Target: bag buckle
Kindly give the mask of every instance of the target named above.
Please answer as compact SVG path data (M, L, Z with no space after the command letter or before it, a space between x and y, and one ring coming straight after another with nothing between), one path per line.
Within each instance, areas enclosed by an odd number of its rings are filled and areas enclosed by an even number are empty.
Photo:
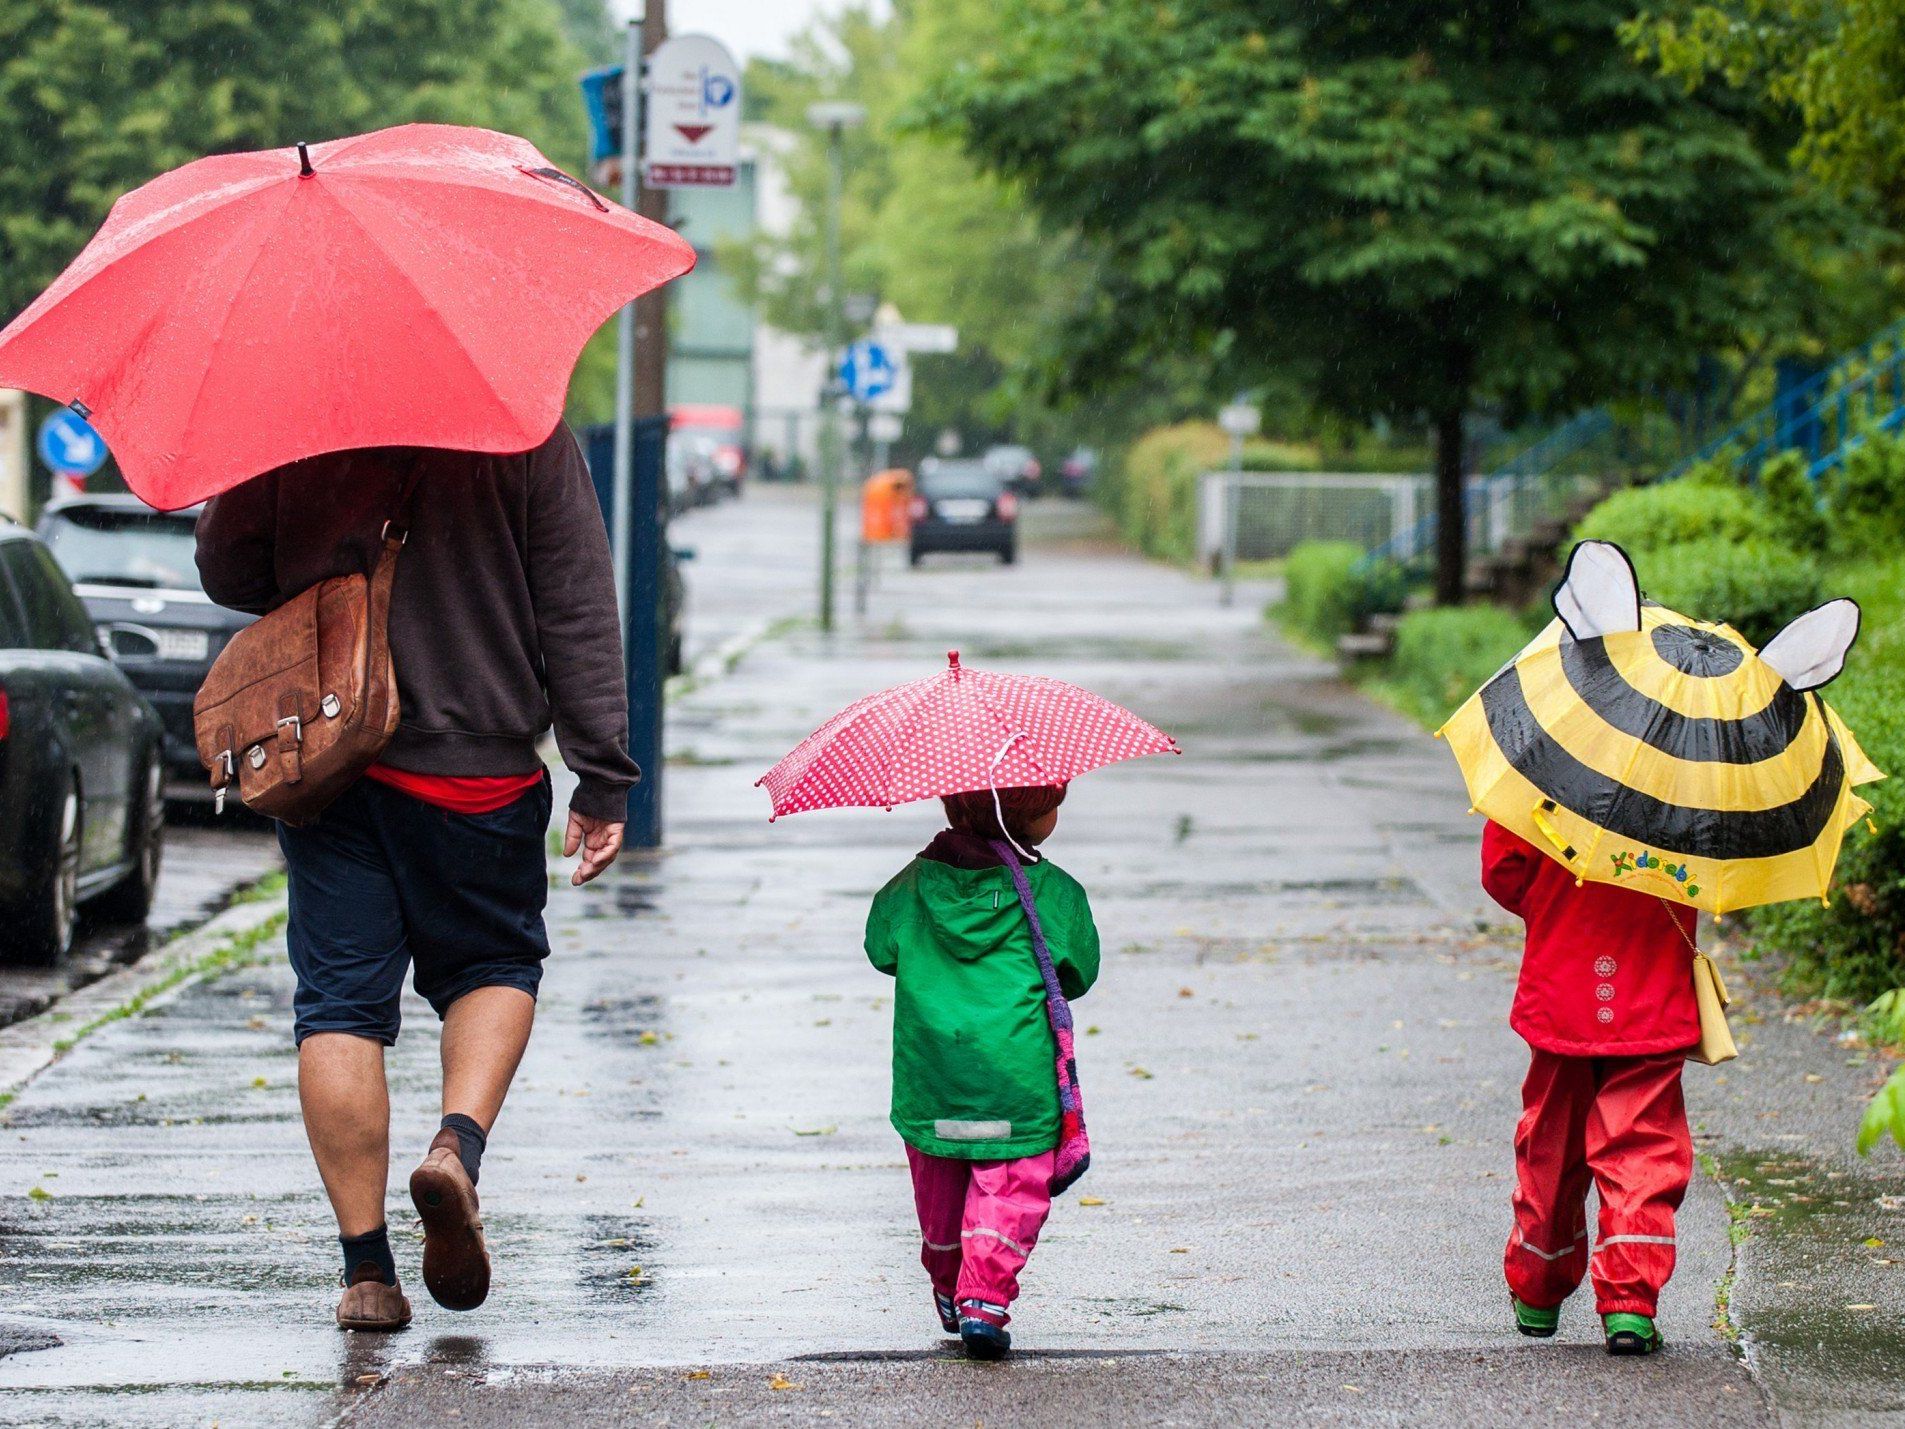
M291 726L291 735L293 742L301 743L302 733L301 718L296 715L291 715L276 720L276 726L280 733L281 741L283 737L282 732L286 726Z
M214 760L214 776L218 773L218 766L222 765L223 778L214 783L214 815L222 815L226 800L227 786L235 776L233 751L229 748L221 752Z
M395 521L387 519L384 523L380 535L380 540L389 541L392 537L392 533L394 528L397 544L401 546L407 543L408 535L408 528L398 525Z

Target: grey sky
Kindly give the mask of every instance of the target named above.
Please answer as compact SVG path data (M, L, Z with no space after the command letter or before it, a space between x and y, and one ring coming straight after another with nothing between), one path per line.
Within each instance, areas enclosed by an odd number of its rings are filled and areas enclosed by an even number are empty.
M743 63L752 55L784 55L788 40L820 14L841 10L843 0L669 0L668 20L671 32L703 32L723 41ZM614 8L624 15L638 13L642 0L613 0Z

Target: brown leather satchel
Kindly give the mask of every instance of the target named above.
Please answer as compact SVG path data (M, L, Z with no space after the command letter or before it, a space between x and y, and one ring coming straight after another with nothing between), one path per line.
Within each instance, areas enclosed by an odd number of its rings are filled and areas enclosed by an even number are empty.
M326 579L300 593L236 635L215 661L194 701L195 740L221 812L231 785L248 809L295 826L311 822L376 760L399 726L400 706L388 638L388 616L397 558L406 539L409 505L418 475L414 462L402 479L395 517L385 523L373 570Z

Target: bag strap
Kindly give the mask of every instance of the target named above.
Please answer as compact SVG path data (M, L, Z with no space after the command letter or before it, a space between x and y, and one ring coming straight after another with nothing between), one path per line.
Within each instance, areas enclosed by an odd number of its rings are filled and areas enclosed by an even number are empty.
M422 452L411 448L401 472L396 500L380 532L380 549L369 578L364 677L366 690L373 687L372 674L383 668L389 657L388 627L397 558L408 539L410 519L416 491L422 474ZM377 728L387 720L387 707L365 713L367 722ZM385 692L386 701L397 698L393 682Z
M1069 1004L1062 991L1043 931L1028 879L1012 848L1001 840L988 840L989 845L1009 871L1023 910L1027 918L1034 952L1045 984L1048 1015L1055 1030L1070 1030L1073 1025Z

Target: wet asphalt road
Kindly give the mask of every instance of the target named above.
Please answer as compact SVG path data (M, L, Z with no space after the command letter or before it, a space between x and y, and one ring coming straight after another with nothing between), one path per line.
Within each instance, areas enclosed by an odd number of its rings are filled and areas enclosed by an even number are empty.
M1662 1307L1670 1351L1650 1362L1611 1362L1596 1350L1589 1303L1570 1304L1558 1342L1524 1342L1508 1328L1500 1265L1522 1048L1504 1024L1515 949L1494 932L1474 879L1475 832L1444 750L1269 634L1251 596L1220 610L1208 586L1115 552L1076 510L1039 508L1022 566L950 560L885 572L866 621L771 637L672 709L668 850L579 892L558 885L538 1035L484 1165L485 1214L499 1261L490 1305L459 1317L421 1300L413 1329L387 1338L331 1330L335 1243L296 1120L287 972L274 957L89 1037L8 1107L0 1142L0 1352L0 1419L45 1423L535 1423L976 1420L987 1423L1502 1422L1743 1423L1769 1420L1768 1386L1797 1420L1898 1407L1899 1294L1885 1245L1905 1246L1905 1185L1844 1160L1851 1115L1877 1068L1756 1002L1739 1064L1688 1073L1703 1150L1745 1190L1734 1217L1749 1234L1736 1267L1722 1183L1701 1177L1681 1221L1681 1267ZM1028 1271L1014 1327L1026 1357L1002 1368L944 1361L919 1267L902 1151L884 1120L890 989L858 951L867 899L934 829L927 808L806 815L770 827L754 777L811 727L860 692L932 670L955 645L969 664L1042 671L1087 684L1163 723L1188 752L1097 772L1076 786L1049 851L1090 889L1108 955L1099 988L1077 1008L1095 1168L1056 1211ZM797 495L766 491L681 524L695 546L693 614L727 646L809 606L812 511ZM415 1000L391 1062L397 1133L390 1222L413 1281L416 1251L401 1183L434 1127L435 1026ZM1745 1358L1714 1326L1721 1287L1750 1347Z
M160 879L151 914L144 924L106 923L82 913L71 953L52 969L0 964L0 1028L42 1011L65 994L139 958L144 952L215 913L236 889L282 866L274 834L264 822L235 817L215 821L207 810L175 807L169 814Z

